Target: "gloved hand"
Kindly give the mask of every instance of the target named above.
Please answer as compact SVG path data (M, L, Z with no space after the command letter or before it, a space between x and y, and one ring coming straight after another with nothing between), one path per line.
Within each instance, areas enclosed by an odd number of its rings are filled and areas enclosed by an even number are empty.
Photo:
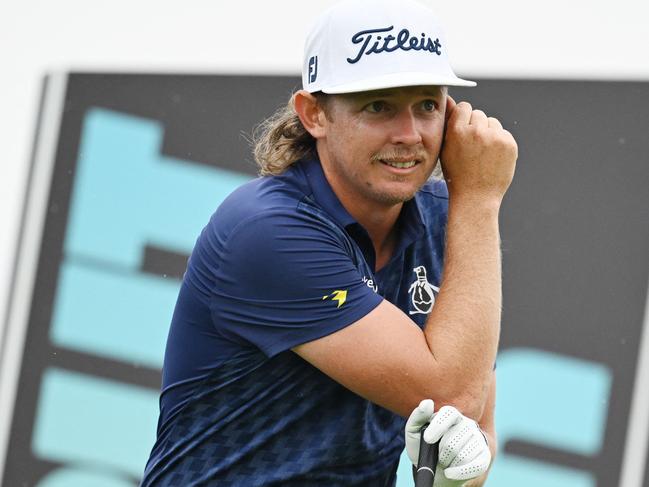
M444 406L435 414L434 409L434 401L426 399L412 412L405 426L405 440L407 454L413 465L417 465L420 441L420 430L426 423L430 423L424 433L424 440L428 443L434 443L440 440L439 449L439 458L433 487L461 487L466 481L480 476L487 471L491 461L491 454L485 437L476 422L464 416L455 408L451 406Z

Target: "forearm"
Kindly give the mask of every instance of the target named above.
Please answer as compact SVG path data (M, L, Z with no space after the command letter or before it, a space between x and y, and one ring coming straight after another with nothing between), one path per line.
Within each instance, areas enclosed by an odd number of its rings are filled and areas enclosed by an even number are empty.
M487 394L498 345L501 311L501 269L500 242L498 220L499 204L494 203L488 204L478 199L455 199L451 195L447 228L447 238L443 276L438 297L426 325L425 334L428 345L445 380L440 383L446 387L439 391L441 402L454 402L467 415L476 419L481 417Z
M492 372L492 379L490 383L489 393L482 417L478 420L479 426L486 437L491 456L491 462L488 469L484 474L477 478L467 482L464 487L482 487L486 481L496 456L497 448L497 440L495 426L495 413L496 391L496 379L495 372Z

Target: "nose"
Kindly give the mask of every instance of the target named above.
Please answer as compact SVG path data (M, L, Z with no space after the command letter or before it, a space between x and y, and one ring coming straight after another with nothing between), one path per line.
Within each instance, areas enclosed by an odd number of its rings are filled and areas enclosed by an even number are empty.
M409 109L404 109L397 113L392 120L391 144L415 145L422 142L422 138L418 121L416 115Z

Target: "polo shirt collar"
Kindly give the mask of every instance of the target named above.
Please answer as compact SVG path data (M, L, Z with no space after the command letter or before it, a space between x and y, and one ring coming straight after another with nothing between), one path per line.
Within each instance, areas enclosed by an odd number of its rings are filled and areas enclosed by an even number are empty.
M357 223L356 221L343 206L334 192L326 178L320 162L317 158L310 158L301 162L314 199L318 204L344 228L349 225Z

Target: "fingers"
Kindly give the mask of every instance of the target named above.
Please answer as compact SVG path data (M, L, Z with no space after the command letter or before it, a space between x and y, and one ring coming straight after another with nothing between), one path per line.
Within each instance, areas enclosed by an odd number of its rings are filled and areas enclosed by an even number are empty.
M448 122L454 110L457 105L454 99L449 95L448 94L446 101L445 118L445 122Z
M491 454L486 440L475 421L462 416L458 423L450 427L442 437L439 447L439 458L438 465L444 469L444 475L448 478L454 480L465 480L477 477L487 470L491 461Z
M503 129L502 125L498 119L494 117L488 117L483 110L475 109L467 102L461 102L458 104L449 96L447 96L447 103L445 117L447 122L453 117L452 123L456 124L473 125L481 127L485 127L499 129Z
M455 480L468 480L480 476L488 470L491 460L491 454L488 448L484 448L477 457L467 464L447 468L444 470L444 474L448 479Z
M464 417L459 423L453 426L445 433L440 442L439 449L439 462L442 467L447 467L467 463L480 453L481 444L485 441L474 421Z
M486 114L481 110L473 110L471 114L470 125L475 125L481 127L488 127L488 120Z
M433 418L424 433L424 440L428 443L434 443L440 440L440 439L451 427L459 422L463 417L461 413L455 408L451 406L443 406Z
M421 432L421 428L430 421L434 414L434 402L430 399L424 399L413 411L406 422L405 431L405 441L406 451L409 458L413 465L416 465L418 461Z
M434 409L434 404L432 400L428 399L422 401L419 405L411 414L406 423L406 451L413 465L417 464L419 453L420 432L423 425L430 423L424 432L424 440L428 443L434 443L440 440L439 451L438 468L442 469L447 479L463 481L477 477L488 470L491 460L491 454L486 440L477 423L471 419L464 416L455 408L451 406L444 406L435 414Z
M500 124L499 120L493 117L488 117L488 124L489 128L494 128L501 129L503 128L501 122Z
M461 439L465 442L458 452L453 452L450 447L446 450L453 453L445 455L448 457L455 455L452 461L445 463L444 467L454 467L466 464L474 460L477 456L481 454L484 448L488 448L482 437L475 436L472 434Z
M458 195L471 195L480 201L484 201L491 205L500 205L503 197L510 185L513 177L518 155L518 147L512 134L502 128L502 124L495 118L489 117L481 110L475 110L468 102L459 102L454 108L445 128L443 144L440 156L449 192L457 201Z
M460 126L467 125L470 123L472 112L472 108L470 104L464 101L457 104L454 109L448 121L449 125L458 125Z
M426 399L421 401L418 407L414 409L407 421L405 429L407 433L418 434L423 426L430 421L434 413L434 402L430 399Z

